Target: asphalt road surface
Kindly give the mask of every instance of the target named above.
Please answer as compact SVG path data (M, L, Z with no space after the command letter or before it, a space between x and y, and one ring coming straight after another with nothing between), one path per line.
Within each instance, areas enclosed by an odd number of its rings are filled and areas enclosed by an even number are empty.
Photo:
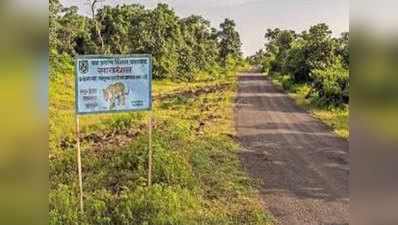
M236 106L236 127L242 148L240 155L243 166L251 176L262 181L261 195L269 212L278 220L279 224L288 225L342 225L349 224L349 192L348 183L350 170L349 161L348 142L334 134L330 129L303 109L296 105L294 100L287 96L283 91L276 87L260 73L247 73L239 75L239 88Z

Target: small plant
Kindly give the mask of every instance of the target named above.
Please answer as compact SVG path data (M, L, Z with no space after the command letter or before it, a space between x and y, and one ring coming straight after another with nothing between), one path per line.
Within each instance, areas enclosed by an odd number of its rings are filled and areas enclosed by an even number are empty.
M288 75L283 75L281 78L281 83L283 88L287 90L288 90L293 86L293 82L292 78Z

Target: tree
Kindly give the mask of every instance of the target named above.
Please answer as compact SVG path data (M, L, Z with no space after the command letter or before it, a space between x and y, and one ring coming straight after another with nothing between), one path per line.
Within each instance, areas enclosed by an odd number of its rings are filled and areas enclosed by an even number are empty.
M268 28L264 36L265 38L266 39L271 40L275 40L278 36L281 31L279 28L276 28L272 30L273 29Z
M336 45L336 53L334 53L342 58L342 64L344 68L348 69L349 67L349 32L343 32L342 34L341 32L341 37L335 39Z
M349 63L349 33L343 33L338 39L331 36L332 32L326 24L321 23L310 27L309 31L303 31L300 35L291 30L282 30L278 28L266 30L265 37L268 41L265 45L266 53L258 52L252 59L256 61L261 61L264 70L269 69L270 74L279 74L282 80L282 85L288 89L293 83L305 83L309 85L311 89L307 97L314 103L325 106L338 106L348 103L349 99L348 91L349 89L349 73L348 69Z
M235 29L236 25L234 21L226 18L224 22L220 24L221 31L219 31L218 35L220 39L220 53L219 55L222 63L225 67L226 60L228 57L237 58L241 58L242 56L241 47L242 45L239 34Z
M310 31L302 36L305 41L305 45L303 47L304 53L306 57L306 63L310 70L315 69L321 69L325 68L329 66L334 62L332 62L334 51L333 53L334 47L333 42L331 36L332 32L329 28L325 23L321 23L313 26L308 30Z
M181 31L187 47L192 49L192 57L199 70L204 70L208 69L216 64L216 60L218 55L218 46L217 39L213 35L213 31L210 26L210 22L202 17L193 15L188 17L181 20Z
M63 14L62 18L59 19L58 22L61 26L60 26L57 38L59 42L58 49L57 47L59 53L66 53L72 56L76 54L75 50L76 44L76 37L84 30L85 22L85 17L78 14L78 7L73 6L68 8L63 8L62 12Z
M240 58L242 54L240 49L241 45L239 35L235 30L235 22L227 19L220 25L223 30L219 32L216 28L211 27L210 22L203 17L194 15L180 19L167 4L158 4L156 8L149 9L137 4L128 4L112 6L105 6L97 9L97 5L106 0L87 0L91 10L90 18L78 13L78 8L74 6L67 8L63 7L57 0L50 0L50 44L50 67L54 68L61 65L71 65L73 57L78 54L121 54L148 53L152 55L153 75L155 79L169 78L190 80L200 70L214 73L222 73L223 69L218 66L222 63L225 67L227 62L233 62L236 58ZM230 67L236 63L230 63Z
M99 39L101 46L101 53L105 53L104 48L104 43L101 32L100 23L99 19L100 18L96 17L96 8L97 4L106 1L104 0L87 0L89 5L90 5L91 12L92 14L92 18L95 22L96 33Z
M49 3L49 42L50 56L51 58L52 50L56 50L58 45L57 32L59 28L59 25L57 20L59 16L59 13L62 11L63 7L59 1L60 0L50 0Z
M56 65L58 61L59 56L58 47L60 44L57 36L60 26L58 22L59 14L62 11L63 7L59 1L60 0L50 0L49 3L49 60L50 68L49 75L52 79L55 75L55 69L53 65Z
M115 6L117 7L106 6L98 10L97 15L98 18L101 18L100 25L101 29L101 33L103 37L104 49L106 52L110 52L114 54L126 54L131 53L132 49L132 45L131 41L130 32L132 28L130 23L135 11L133 10L134 6L125 5L121 6Z
M154 77L161 78L169 77L174 79L178 79L178 77L184 75L184 70L177 71L178 66L181 61L179 61L179 50L183 49L183 45L184 41L181 34L179 19L173 10L166 4L159 4L156 8L150 12L148 19L145 25L148 35L143 41L143 44L148 47L147 50L152 53L155 59L153 62L154 68Z
M269 69L271 73L279 72L283 72L283 68L286 62L286 59L288 55L288 51L290 50L292 42L297 38L297 34L291 30L281 30L278 28L272 29L267 29L267 30L264 36L269 42L265 44L265 48L269 56L273 60L268 60Z
M276 73L291 74L295 82L304 82L311 81L311 71L314 69L324 69L331 65L336 47L335 43L331 37L331 32L326 24L322 23L313 26L307 31L297 34L291 30L281 30L277 28L273 30L267 29L265 36L268 40L266 47L267 51L275 57L270 63L270 72Z

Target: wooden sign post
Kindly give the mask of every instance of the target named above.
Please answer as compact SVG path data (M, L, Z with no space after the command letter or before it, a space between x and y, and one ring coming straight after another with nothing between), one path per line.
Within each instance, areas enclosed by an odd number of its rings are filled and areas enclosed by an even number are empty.
M79 193L80 211L84 213L83 196L82 167L81 161L80 132L79 115L88 114L111 113L138 111L149 111L149 118L148 124L149 128L148 165L148 185L152 185L152 81L152 59L150 54L138 54L134 55L87 55L77 56L75 60L75 69L76 73L75 80L75 86L76 120L78 179L79 185Z
M148 146L149 150L148 155L148 186L151 186L152 182L152 113L150 110L149 112L148 127L149 131L147 132L149 132L148 137L149 135L149 142Z
M81 159L80 140L80 132L79 117L77 114L75 117L76 125L77 143L77 154L78 170L78 174L79 190L79 194L80 210L83 214L84 211L83 200L83 195L82 178Z

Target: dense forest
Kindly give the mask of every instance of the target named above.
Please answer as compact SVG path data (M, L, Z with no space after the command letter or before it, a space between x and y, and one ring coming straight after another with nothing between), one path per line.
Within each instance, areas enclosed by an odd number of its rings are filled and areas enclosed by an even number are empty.
M250 57L251 62L262 66L263 70L269 75L278 77L285 89L294 89L296 84L306 84L308 88L306 97L316 104L322 106L342 106L348 104L349 98L349 32L342 33L338 38L332 36L332 32L326 24L322 23L313 26L308 30L298 33L292 30L268 29L265 34L267 41L264 49L259 50L256 54Z
M91 18L79 14L77 6L65 7L57 0L50 0L49 11L49 41L50 63L50 78L57 74L68 73L72 72L73 57L82 54L136 54L145 53L153 55L153 79L169 78L175 80L189 80L200 71L204 71L214 75L222 73L242 57L240 35L235 29L236 24L233 20L227 19L221 24L219 30L211 26L210 22L201 16L194 15L184 18L179 18L174 11L166 4L159 4L155 9L149 9L137 4L110 6L106 6L97 9L96 1L91 1Z

